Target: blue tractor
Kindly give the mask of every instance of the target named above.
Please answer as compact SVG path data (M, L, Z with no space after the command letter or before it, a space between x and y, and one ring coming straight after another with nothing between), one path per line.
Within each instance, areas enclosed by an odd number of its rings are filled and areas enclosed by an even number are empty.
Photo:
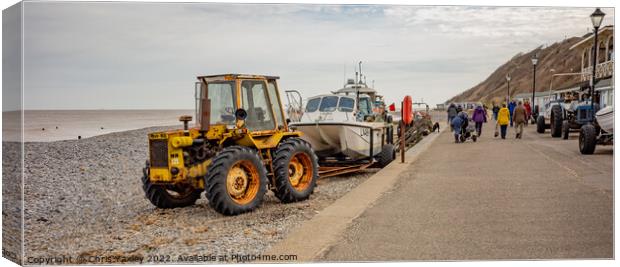
M584 125L591 123L594 119L594 115L599 109L599 105L595 103L594 106L591 105L590 101L584 101L576 102L576 101L571 103L568 107L563 110L564 114L563 115L564 119L562 122L562 139L568 139L570 131L574 130L578 133ZM594 111L593 112L592 107L594 107Z

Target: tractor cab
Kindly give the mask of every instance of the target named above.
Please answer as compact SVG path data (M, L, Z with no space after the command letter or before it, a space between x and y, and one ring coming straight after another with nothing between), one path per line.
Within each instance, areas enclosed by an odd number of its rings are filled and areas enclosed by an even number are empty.
M245 75L239 74L230 74L226 75L199 76L195 87L196 123L203 131L212 125L225 125L229 129L244 127L250 132L272 132L278 129L287 130L285 118L282 109L276 80L280 77L271 76ZM245 120L244 125L236 125L239 115Z

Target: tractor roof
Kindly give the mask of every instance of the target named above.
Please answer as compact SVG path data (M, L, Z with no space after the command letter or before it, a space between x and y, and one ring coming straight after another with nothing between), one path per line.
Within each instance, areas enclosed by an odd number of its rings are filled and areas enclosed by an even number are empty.
M279 77L277 76L262 75L242 74L220 74L216 75L209 75L199 76L196 78L200 79L204 78L210 80L223 80L244 79L279 79Z

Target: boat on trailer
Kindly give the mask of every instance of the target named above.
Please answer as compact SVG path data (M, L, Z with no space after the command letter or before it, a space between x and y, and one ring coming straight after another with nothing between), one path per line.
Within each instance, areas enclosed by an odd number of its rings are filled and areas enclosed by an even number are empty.
M614 117L614 113L613 115L614 110L613 106L608 106L604 108L599 110L596 114L596 121L601 129L602 130L608 133L613 133Z
M362 83L355 83L350 80L345 87L329 94L319 95L311 97L307 100L303 113L298 121L290 122L289 127L304 132L302 138L309 142L312 146L320 160L333 159L340 161L347 161L372 160L383 152L388 143L391 147L393 133L391 121L384 113L378 113L377 101L378 97L375 90Z

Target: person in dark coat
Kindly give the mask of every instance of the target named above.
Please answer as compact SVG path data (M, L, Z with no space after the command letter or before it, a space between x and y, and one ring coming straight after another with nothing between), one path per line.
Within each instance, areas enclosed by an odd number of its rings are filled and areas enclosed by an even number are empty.
M476 130L478 136L481 136L482 127L483 123L487 123L487 117L486 110L481 106L477 106L473 113L472 118L472 119L475 123Z
M452 122L452 121L456 116L458 112L457 109L456 105L453 103L452 103L447 110L448 120L448 126L449 124L451 128Z
M494 102L492 110L493 114L493 117L496 122L498 118L498 113L500 109L500 107L496 104Z
M513 121L512 119L515 107L516 107L516 103L514 101L510 101L509 105L508 103L508 108L510 116L510 127L513 127Z

